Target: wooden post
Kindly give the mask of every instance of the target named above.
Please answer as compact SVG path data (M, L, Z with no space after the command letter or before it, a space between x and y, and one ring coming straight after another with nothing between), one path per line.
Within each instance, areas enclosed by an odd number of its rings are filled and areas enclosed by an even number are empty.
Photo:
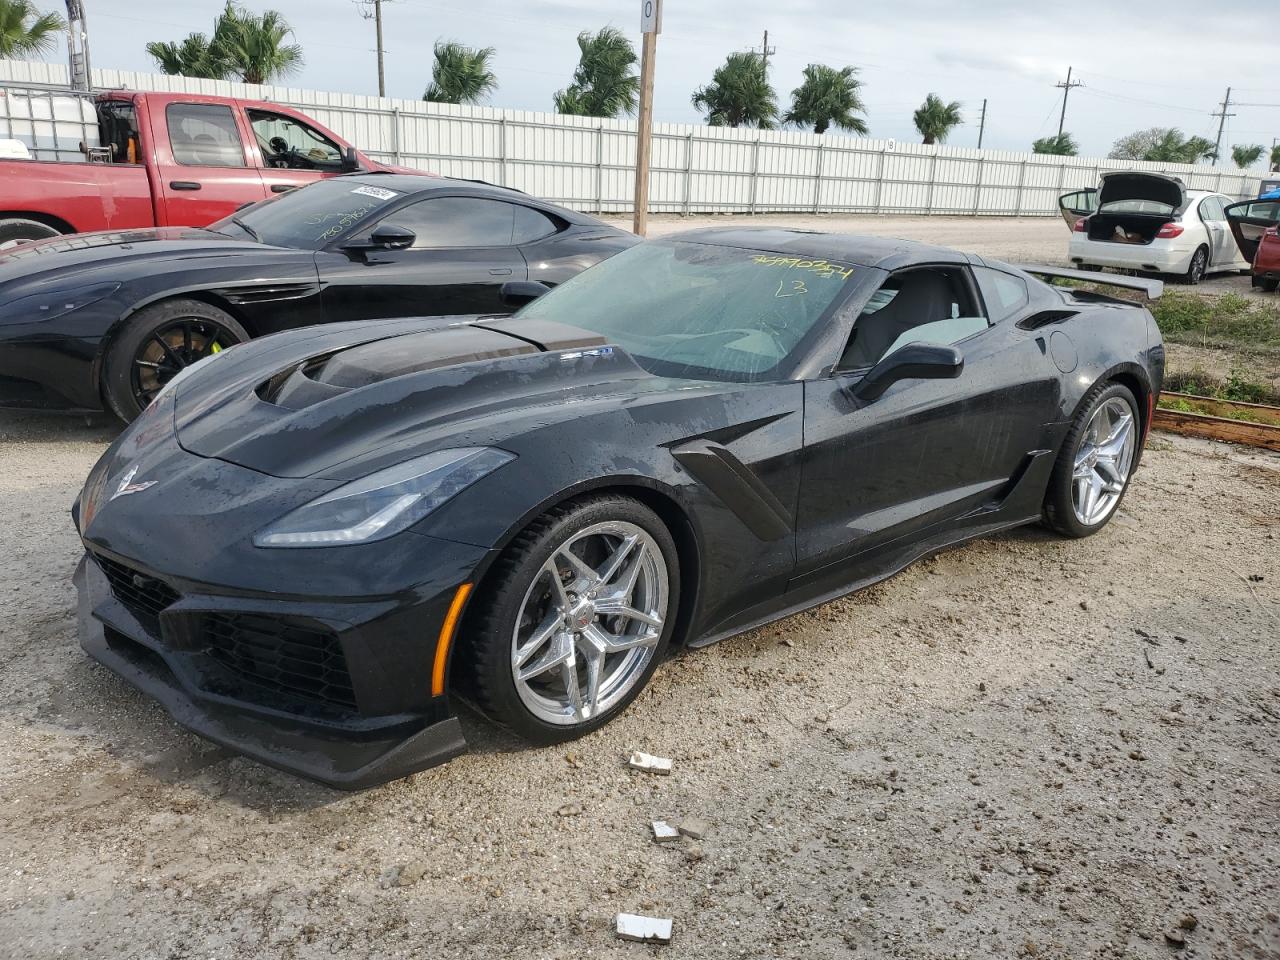
M642 55L635 180L635 189L633 209L633 232L640 237L646 236L651 146L652 114L652 104L656 50L656 40L661 24L661 0L642 0Z

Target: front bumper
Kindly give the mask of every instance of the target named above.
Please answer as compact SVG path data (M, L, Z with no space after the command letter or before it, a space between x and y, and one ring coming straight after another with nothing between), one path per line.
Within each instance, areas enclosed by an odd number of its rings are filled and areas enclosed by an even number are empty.
M397 600L355 601L222 595L189 582L161 577L95 548L83 557L75 573L81 646L94 659L160 702L176 721L201 736L261 762L342 789L364 789L444 762L465 751L465 742L444 696L430 696L430 676L435 636L452 590L421 591Z
M43 330L33 330L33 325L0 326L0 408L29 410L98 412L103 409L95 378L95 363L101 343L100 338L92 339L50 335Z

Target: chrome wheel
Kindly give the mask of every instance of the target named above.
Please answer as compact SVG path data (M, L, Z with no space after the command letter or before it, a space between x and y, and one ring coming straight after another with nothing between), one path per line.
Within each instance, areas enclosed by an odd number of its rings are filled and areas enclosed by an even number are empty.
M1198 284L1204 278L1207 268L1208 256L1203 246L1196 251L1190 264L1187 276L1188 281L1192 284Z
M642 527L626 521L606 521L579 530L558 546L536 575L524 596L511 641L511 668L516 690L525 707L543 722L564 726L584 723L615 706L643 679L664 631L669 595L668 568L657 543Z
M1135 418L1129 404L1122 398L1113 396L1095 410L1086 427L1075 455L1072 477L1072 503L1077 521L1087 526L1095 526L1105 520L1116 507L1125 489L1133 463L1137 438Z

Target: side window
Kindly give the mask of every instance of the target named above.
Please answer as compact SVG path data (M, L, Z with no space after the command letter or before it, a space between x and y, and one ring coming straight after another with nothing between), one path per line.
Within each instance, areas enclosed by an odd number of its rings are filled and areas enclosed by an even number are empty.
M916 342L951 344L986 329L990 325L974 301L962 267L945 267L910 268L893 274L871 298L855 322L852 334L838 369L849 370L869 368L885 356L907 343Z
M1201 219L1205 222L1219 221L1224 219L1223 207L1221 201L1215 197L1210 197L1203 199L1200 205L1200 211Z
M513 205L515 219L512 243L519 245L532 242L541 239L554 233L561 229L561 225L547 215L537 210L517 204Z
M412 249L509 246L512 242L515 206L505 202L473 197L443 197L423 200L401 209L387 217L383 222L412 230L416 236Z
M174 158L178 164L193 166L246 167L243 147L231 108L214 104L174 103L166 108L167 127Z
M117 163L137 164L142 162L141 151L135 109L131 102L119 101L101 101L96 106L99 130L99 142L108 152L108 162Z
M1026 282L1019 277L989 268L974 266L973 271L986 307L988 318L993 322L999 322L1017 313L1028 303L1029 297Z
M259 110L248 110L249 121L266 166L284 169L305 169L339 172L342 165L342 152L337 143L305 123L290 116Z

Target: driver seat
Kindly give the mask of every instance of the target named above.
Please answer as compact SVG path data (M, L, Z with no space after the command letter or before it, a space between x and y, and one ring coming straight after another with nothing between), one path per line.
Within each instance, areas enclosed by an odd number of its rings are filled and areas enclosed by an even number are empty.
M948 277L932 268L907 272L896 276L898 293L888 304L874 313L860 315L856 320L850 341L841 359L840 369L857 369L870 367L880 360L888 348L905 332L917 326L951 318L956 300L952 283Z

